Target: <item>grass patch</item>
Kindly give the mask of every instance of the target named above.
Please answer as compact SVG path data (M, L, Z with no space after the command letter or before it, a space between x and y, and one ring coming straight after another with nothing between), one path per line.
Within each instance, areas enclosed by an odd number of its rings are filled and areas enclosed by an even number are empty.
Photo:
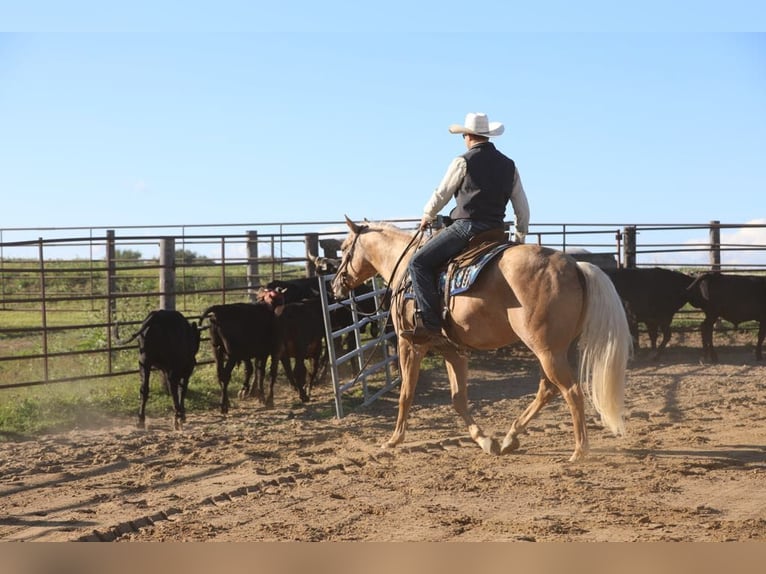
M140 402L139 390L140 382L138 374L111 379L35 386L4 391L0 396L0 441L3 437L10 438L27 437L39 434L77 429L97 428L121 419L130 423L135 422ZM185 404L188 414L216 409L220 402L220 390L211 369L201 369L192 376ZM147 418L172 418L174 410L171 397L167 394L161 374L153 371L150 381L150 392L146 410ZM239 385L230 385L229 391L232 398L236 395Z

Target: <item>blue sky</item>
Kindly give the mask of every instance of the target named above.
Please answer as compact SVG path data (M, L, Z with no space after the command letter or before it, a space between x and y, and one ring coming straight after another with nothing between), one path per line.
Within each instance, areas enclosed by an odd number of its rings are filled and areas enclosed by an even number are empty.
M764 9L734 1L723 14L706 2L673 4L660 19L645 11L603 4L601 15L620 25L603 26L562 2L556 18L512 11L513 3L504 3L501 14L466 15L466 3L442 2L438 13L396 2L383 14L354 3L354 12L331 7L294 10L224 1L215 12L194 1L183 14L157 6L153 18L141 18L143 2L107 13L79 3L69 11L31 1L22 8L3 8L7 32L0 35L0 227L99 226L341 220L345 213L355 219L416 218L453 157L463 151L462 139L447 132L448 124L461 123L467 111L482 111L507 127L495 144L516 161L530 202L532 223L701 223L716 219L726 223L766 222L766 34L750 32L762 28Z

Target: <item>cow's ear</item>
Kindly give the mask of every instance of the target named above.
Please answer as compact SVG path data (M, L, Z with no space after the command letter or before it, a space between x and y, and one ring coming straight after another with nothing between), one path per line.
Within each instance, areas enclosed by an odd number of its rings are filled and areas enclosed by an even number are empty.
M345 217L346 223L349 228L353 233L358 234L360 230L359 226L357 226L354 222L350 220L348 216L346 215Z

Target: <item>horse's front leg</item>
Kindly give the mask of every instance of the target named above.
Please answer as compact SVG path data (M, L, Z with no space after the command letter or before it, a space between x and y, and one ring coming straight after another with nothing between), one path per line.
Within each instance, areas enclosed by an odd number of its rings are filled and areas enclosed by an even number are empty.
M398 341L400 368L402 380L400 390L398 414L395 429L390 439L384 443L383 448L392 448L401 443L404 439L407 423L407 419L414 395L415 390L419 377L420 365L427 349L415 346L399 336Z
M487 454L500 454L500 446L497 440L486 436L469 412L467 394L468 358L452 348L442 350L450 383L452 403L454 409L463 420L468 428L471 437Z

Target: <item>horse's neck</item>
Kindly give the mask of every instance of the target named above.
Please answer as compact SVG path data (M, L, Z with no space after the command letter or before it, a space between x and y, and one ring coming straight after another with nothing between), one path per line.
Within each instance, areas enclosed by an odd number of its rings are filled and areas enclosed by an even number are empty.
M414 251L410 250L405 255L404 252L412 237L404 231L398 230L387 230L375 235L375 240L364 246L370 263L382 277L386 281L391 280L394 271L399 278L406 269L407 264Z

